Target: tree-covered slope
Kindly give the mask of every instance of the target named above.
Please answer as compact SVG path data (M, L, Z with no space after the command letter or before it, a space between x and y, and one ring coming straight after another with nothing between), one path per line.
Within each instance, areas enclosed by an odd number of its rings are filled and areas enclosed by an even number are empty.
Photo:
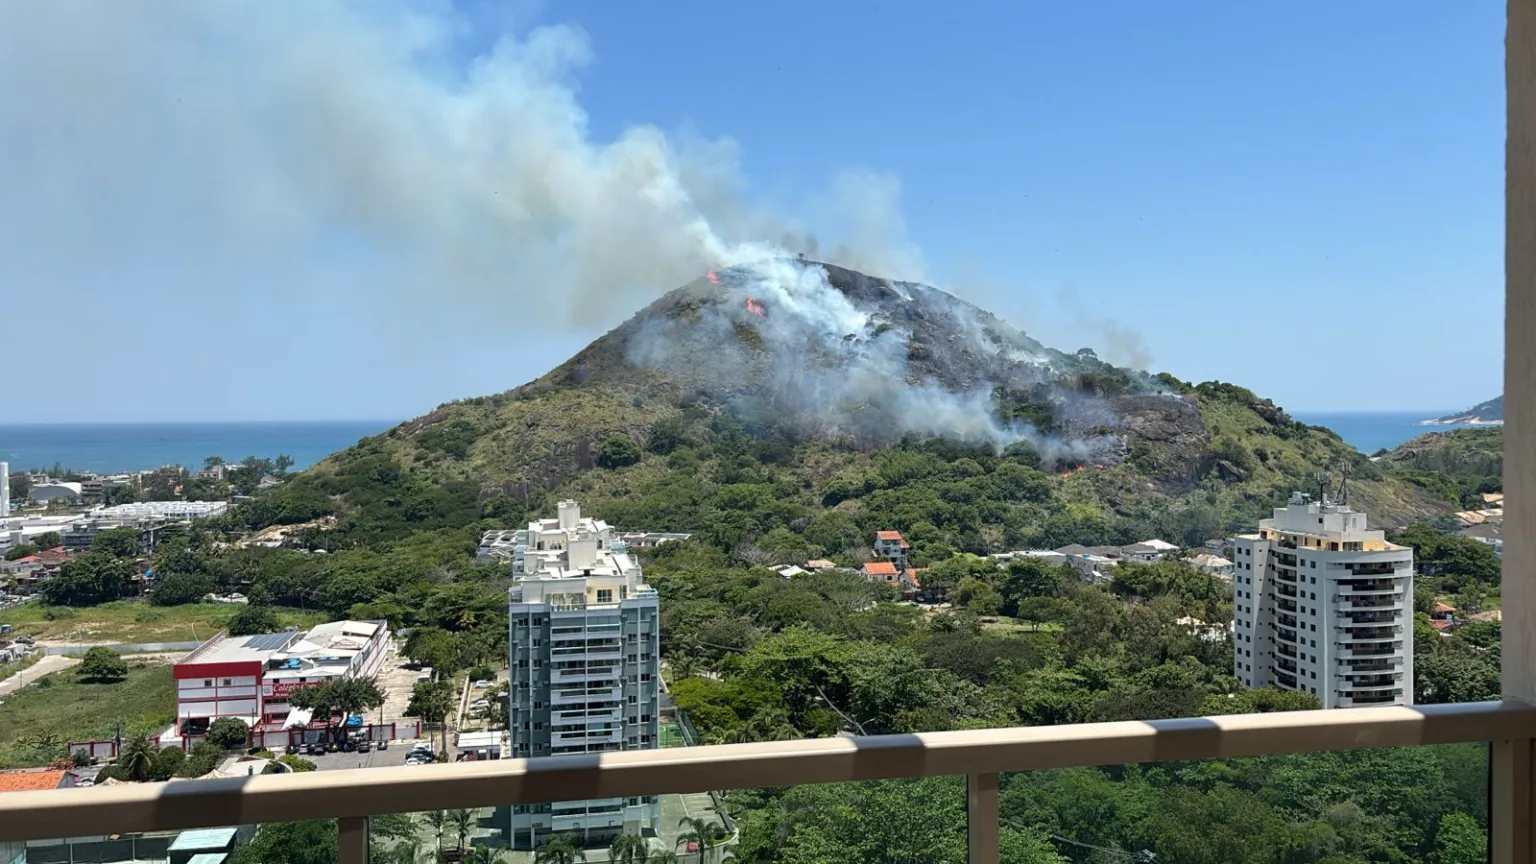
M1350 477L1351 500L1381 525L1400 525L1449 510L1433 493L1377 467L1326 429L1305 426L1244 388L1213 381L1198 386L1107 365L1086 351L1070 354L1045 347L990 315L943 292L842 270L795 265L789 272L712 274L659 300L542 378L506 393L452 403L330 458L246 512L248 523L298 522L334 511L344 518L330 545L390 538L426 528L511 523L572 495L623 528L704 532L720 545L789 545L798 555L827 556L858 548L875 527L904 529L929 557L1063 544L1127 542L1154 536L1191 545L1254 522L1296 489L1315 489L1318 470Z
M1485 505L1482 494L1502 491L1503 428L1473 428L1452 430L1421 435L1391 450L1380 452L1372 459L1385 474L1414 484L1434 496L1467 508L1482 509Z

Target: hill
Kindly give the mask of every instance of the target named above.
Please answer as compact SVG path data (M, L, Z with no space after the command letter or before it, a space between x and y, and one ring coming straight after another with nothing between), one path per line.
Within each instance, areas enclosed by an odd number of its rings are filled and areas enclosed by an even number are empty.
M1421 425L1499 425L1503 424L1502 395L1476 405L1465 411L1432 420L1421 421Z
M1428 493L1472 509L1483 508L1482 494L1502 491L1503 430L1499 428L1463 428L1421 435L1391 450L1377 454L1372 460L1388 474L1419 486Z
M1257 519L1324 468L1350 473L1352 501L1383 525L1403 524L1450 509L1422 487L1385 473L1326 429L1305 426L1243 387L1218 382L1190 385L1174 378L1113 367L1086 351L1053 350L975 306L931 287L888 281L829 265L778 261L708 275L659 299L546 375L508 393L453 402L328 459L244 512L251 525L303 521L334 510L344 519L327 544L362 543L486 520L505 525L549 508L556 497L574 496L621 528L698 531L723 548L768 543L790 558L855 550L875 526L907 529L925 558L1071 543L1130 542L1152 536L1193 544Z

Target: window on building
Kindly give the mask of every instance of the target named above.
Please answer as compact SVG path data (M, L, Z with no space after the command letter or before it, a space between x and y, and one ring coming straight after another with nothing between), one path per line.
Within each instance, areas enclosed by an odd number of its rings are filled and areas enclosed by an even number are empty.
M597 589L597 602L606 604L607 603L613 603L613 593L612 589Z
M213 686L213 681L210 679L205 679L203 682L203 687L207 688Z

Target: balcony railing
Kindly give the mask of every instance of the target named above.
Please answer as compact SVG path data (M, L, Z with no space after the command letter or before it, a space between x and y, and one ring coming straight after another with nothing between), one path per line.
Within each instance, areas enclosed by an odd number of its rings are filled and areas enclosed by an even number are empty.
M9 793L0 812L0 842L337 818L340 864L367 864L369 815L417 811L425 800L442 810L714 791L723 787L748 788L949 775L967 775L969 861L999 861L998 781L1000 772L1485 741L1495 742L1493 820L1510 819L1518 802L1500 800L1501 788L1517 789L1530 771L1530 739L1536 736L1536 709L1517 703L1490 702L1417 707L1385 707L845 738L589 754L409 767L390 767Z

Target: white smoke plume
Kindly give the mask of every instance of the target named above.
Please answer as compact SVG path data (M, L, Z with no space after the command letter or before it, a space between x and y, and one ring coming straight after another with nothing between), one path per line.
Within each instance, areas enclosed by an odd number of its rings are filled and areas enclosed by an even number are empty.
M1047 462L1114 462L1120 443L1112 433L1065 437L1045 433L1026 422L1000 419L993 389L1044 386L1049 398L1085 417L1077 404L1098 402L1064 393L1056 383L1069 361L981 310L934 288L843 273L844 286L833 285L824 266L782 258L752 260L714 275L703 304L642 321L627 342L628 360L636 366L664 370L673 379L707 363L707 384L726 389L726 399L745 399L751 411L815 434L885 439L907 434L946 437L1001 449L1020 442L1030 444ZM1114 425L1112 410L1094 413L1093 425Z
M349 278L314 250L344 245L387 277L375 288L380 300L404 304L461 299L527 326L589 328L714 266L740 259L742 246L767 240L790 251L820 251L805 224L757 209L744 199L735 143L673 138L650 126L628 128L611 141L594 140L577 94L577 74L594 56L584 33L572 26L553 26L504 35L463 63L465 23L448 0L294 0L236 4L191 0L46 1L0 3L0 284L49 285L85 303L95 291L180 291L190 302L242 275L327 288ZM895 181L863 172L837 178L818 206L847 262L914 279L923 275L921 258L905 237Z

